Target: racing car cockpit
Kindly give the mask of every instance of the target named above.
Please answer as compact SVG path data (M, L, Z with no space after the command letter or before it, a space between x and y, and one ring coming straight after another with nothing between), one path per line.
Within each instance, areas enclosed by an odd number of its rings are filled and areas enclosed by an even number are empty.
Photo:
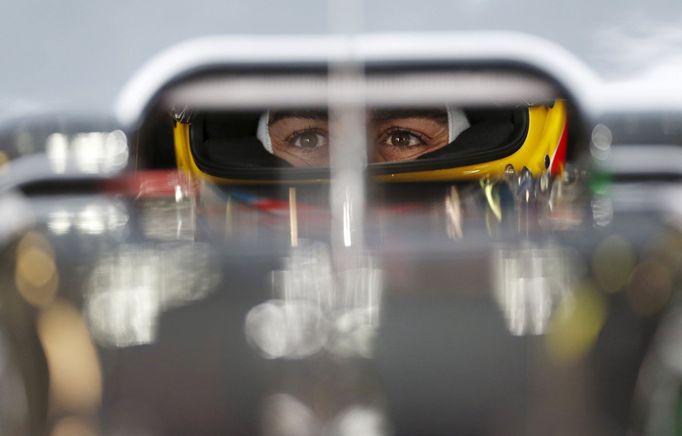
M672 220L622 201L634 176L619 180L612 164L614 136L590 104L597 91L565 53L513 34L496 38L431 37L217 38L185 44L154 59L124 90L118 108L119 129L99 134L45 134L45 156L52 179L42 174L39 184L0 175L0 184L28 209L27 229L17 230L2 251L0 307L0 380L25 380L32 434L53 433L175 435L193 434L330 435L545 435L561 429L568 434L646 433L670 424L677 401L670 391L661 414L653 413L646 383L677 380L673 364L666 363L666 377L643 377L641 368L659 368L653 337L673 298L677 264L682 247L682 234ZM12 351L4 373L2 346ZM5 397L0 388L0 431Z

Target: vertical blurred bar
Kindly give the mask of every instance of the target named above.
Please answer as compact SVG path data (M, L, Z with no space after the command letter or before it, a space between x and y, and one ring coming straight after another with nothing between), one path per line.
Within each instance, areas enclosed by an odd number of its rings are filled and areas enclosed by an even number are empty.
M332 217L332 253L338 265L347 265L351 253L361 252L364 245L363 230L365 199L364 173L367 162L366 125L363 64L358 60L355 52L353 35L361 29L362 0L329 0L329 30L341 38L341 56L329 60L329 101L331 149L330 155L331 175L330 197Z
M298 246L298 221L297 217L296 194L296 187L289 187L289 205L290 227L290 243L292 247Z

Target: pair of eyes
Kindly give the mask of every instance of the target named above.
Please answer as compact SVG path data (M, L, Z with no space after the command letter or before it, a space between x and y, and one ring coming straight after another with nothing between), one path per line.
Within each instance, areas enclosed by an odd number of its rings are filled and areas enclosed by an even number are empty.
M374 145L376 147L393 147L399 149L404 149L426 145L426 141L423 135L408 129L396 127L388 130L379 135ZM329 146L329 137L327 132L320 129L305 129L292 133L286 140L288 145L304 150L310 151Z

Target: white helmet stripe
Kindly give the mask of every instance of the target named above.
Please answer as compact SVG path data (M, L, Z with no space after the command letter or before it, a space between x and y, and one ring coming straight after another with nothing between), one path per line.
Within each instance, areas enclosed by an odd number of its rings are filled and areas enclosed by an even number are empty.
M267 151L272 154L273 152L271 138L269 132L269 111L265 111L261 116L259 120L256 133L258 138L261 142Z
M448 124L449 134L448 143L452 143L463 131L470 127L470 124L464 112L456 107L447 106Z

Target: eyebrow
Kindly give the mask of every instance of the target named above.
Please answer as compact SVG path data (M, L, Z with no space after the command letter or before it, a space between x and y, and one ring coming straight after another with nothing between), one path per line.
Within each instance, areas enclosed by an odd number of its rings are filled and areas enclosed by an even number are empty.
M328 120L328 115L326 110L293 110L291 111L284 111L270 112L269 117L268 124L271 125L283 119L290 118L301 118L315 120L320 120L324 121Z
M372 119L374 122L405 118L427 118L442 122L447 122L447 113L445 109L394 109L392 110L376 110L372 112Z
M445 109L417 109L412 108L408 109L371 110L372 118L373 122L405 118L426 118L442 122L447 121L447 113ZM282 111L271 112L269 116L269 120L268 124L271 125L283 119L290 118L299 118L326 121L328 120L328 112L325 110L286 110Z

